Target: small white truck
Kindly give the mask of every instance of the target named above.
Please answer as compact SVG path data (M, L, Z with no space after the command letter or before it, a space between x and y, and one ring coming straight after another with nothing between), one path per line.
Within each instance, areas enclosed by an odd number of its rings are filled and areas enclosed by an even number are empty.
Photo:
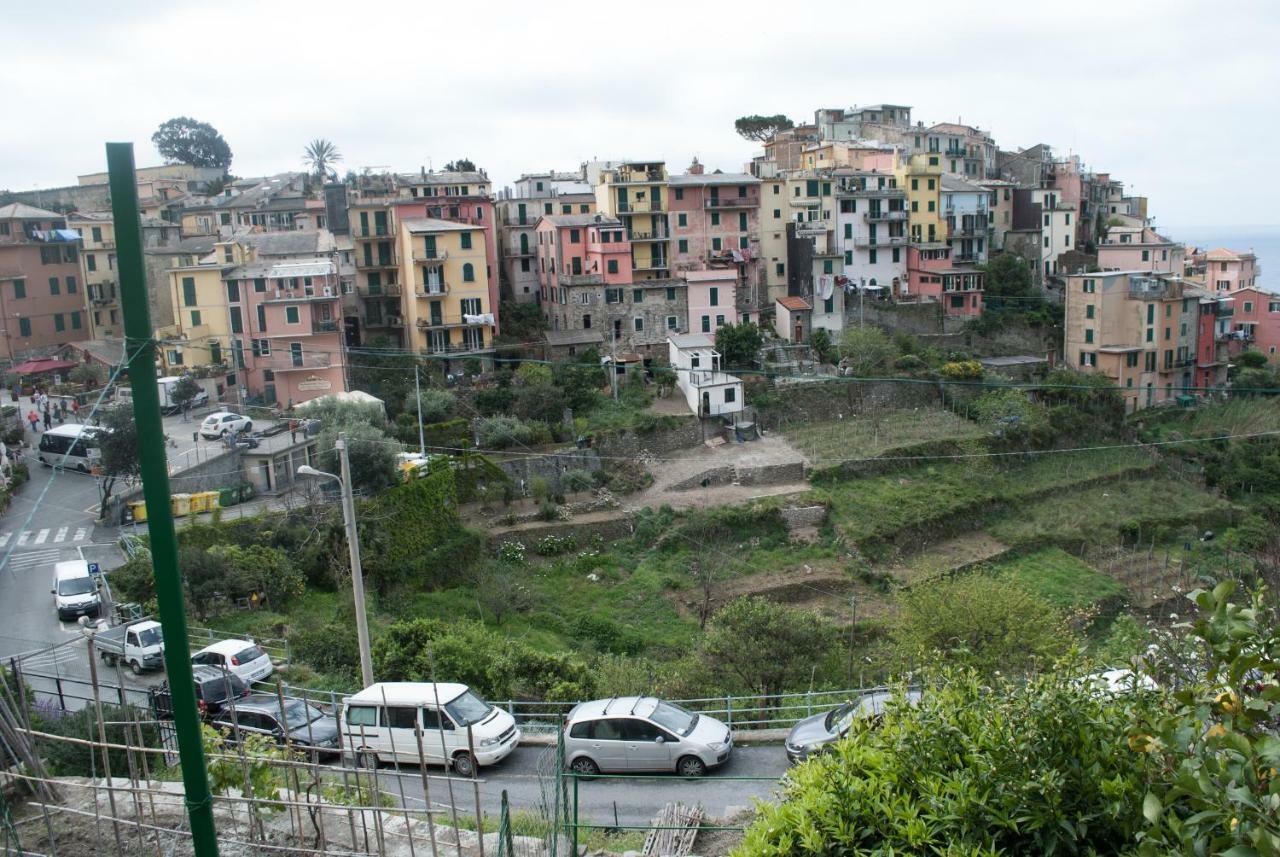
M163 669L164 642L160 623L153 620L141 620L99 630L94 637L101 658L109 667L121 662L130 667L134 674L140 674L146 670Z

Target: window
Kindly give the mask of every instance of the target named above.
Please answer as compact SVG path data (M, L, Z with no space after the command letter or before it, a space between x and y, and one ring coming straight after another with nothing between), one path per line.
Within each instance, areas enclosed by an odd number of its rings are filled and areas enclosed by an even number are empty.
M927 186L928 190L935 190L935 179L931 178L927 180Z
M643 289L637 288L632 290L632 302L637 303L643 302L644 293Z
M1253 301L1245 301L1243 304L1243 309L1244 313L1252 313L1253 309Z
M472 249L472 234L469 232L462 232L460 235L460 242L461 249Z
M1145 262L1150 261L1150 251L1145 249L1141 251L1142 261Z
M683 188L674 188L674 198L677 200L683 200Z
M183 302L184 306L196 306L196 288L194 278L190 277L183 277L181 282L183 295Z
M605 302L609 304L616 303L621 303L623 299L623 290L620 288L605 288Z
M228 280L226 283L226 288L228 300L229 303L238 303L240 299L239 282L235 280Z
M673 331L678 329L678 316L670 315L666 317L666 328Z
M576 229L570 229L569 234L569 243L580 243L581 238L580 234L580 230L575 228Z
M678 253L688 253L688 243L687 239L678 239Z
M243 324L241 310L239 306L229 307L229 314L231 330L232 333L239 334L243 332Z
M687 227L687 214L683 213L679 213L677 217L677 225L680 227Z
M719 212L712 212L710 216L710 225L714 226L718 226L720 223L720 217Z
M1085 329L1084 333L1085 335L1085 343L1093 343L1094 339L1094 333L1093 329Z
M666 290L666 301L676 301L676 289L673 287L668 287Z
M55 332L61 332L65 330L65 322L63 314L59 313L53 314Z
M709 305L714 307L719 305L718 299L719 293L718 287L709 287Z
M259 304L256 309L258 328L259 332L265 332L266 328L266 324L265 305Z
M912 177L911 182L911 190L916 192L919 188L919 184L918 179Z
M20 336L25 337L30 337L32 334L31 322L29 318L23 317L19 319L19 328Z
M704 314L701 318L701 331L705 333L711 331L710 320L710 316Z
M893 263L900 263L900 248L892 248L891 253Z
M736 402L736 389L728 386L724 391L724 402L727 404Z
M569 204L562 204L561 208L564 215L568 215L572 213L572 206Z
M1148 342L1154 342L1154 328L1147 328L1146 332L1145 341Z
M51 277L49 279L50 293L52 297L60 294L60 280L56 277Z
M14 297L16 299L24 299L26 296L25 280L21 279L16 279L13 281Z
M198 310L192 310L190 313L192 327L197 327L201 325L201 312Z
M781 211L778 209L773 209L773 217L776 219L781 219Z
M1084 279L1082 285L1082 292L1091 294L1096 292L1096 281L1092 279Z
M878 252L876 248L871 248L868 252L868 258L869 264L873 265L877 263Z
M619 272L618 261L617 259L609 259L607 262L607 272L611 274L616 274Z
M1164 339L1167 341L1171 339L1171 328L1167 326L1164 330Z
M739 231L744 232L748 230L748 216L745 212L739 213Z
M1146 322L1149 326L1154 323L1155 308L1155 304L1147 304L1147 317Z
M85 256L86 268L88 272L96 272L96 256L93 254L86 254Z
M465 263L463 266L463 282L474 282L475 280L474 266L470 263Z
M583 329L591 329L591 314L584 314L582 317L582 323Z
M642 316L637 316L633 318L633 330L636 332L643 332L644 328L644 320Z
M720 251L722 248L722 241L720 237L713 237L712 240L712 251Z
M825 299L824 298L823 312L829 314L834 312L834 295Z
M777 277L778 276L783 276L785 273L785 263L778 262L775 267Z
M287 324L294 325L300 323L300 317L299 308L296 306L287 306L285 309L285 319Z
M71 326L73 330L77 330L81 329L82 321L80 311L75 311L70 314L71 320Z
M725 324L725 315L716 315L716 324L717 328Z

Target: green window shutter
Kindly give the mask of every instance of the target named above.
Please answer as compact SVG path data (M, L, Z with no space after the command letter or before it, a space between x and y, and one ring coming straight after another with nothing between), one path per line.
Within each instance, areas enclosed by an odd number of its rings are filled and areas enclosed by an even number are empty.
M289 324L296 324L300 323L300 315L298 307L294 306L288 306L286 309L286 322Z
M26 296L25 280L18 279L13 281L14 293L15 299L24 299Z
M19 327L20 335L24 337L30 337L32 334L31 322L29 318L24 317L19 319Z
M472 236L470 232L463 232L461 235L461 249L472 249Z
M71 325L73 330L77 330L81 329L82 323L80 311L75 311L71 313Z
M55 296L60 294L60 281L58 277L49 277L50 296Z
M65 330L65 322L63 314L57 313L53 315L54 321L55 332L61 332Z
M192 306L196 305L196 288L194 278L190 277L182 277L183 302L185 306Z
M202 319L201 312L198 310L193 310L191 313L191 325L194 327L201 325Z

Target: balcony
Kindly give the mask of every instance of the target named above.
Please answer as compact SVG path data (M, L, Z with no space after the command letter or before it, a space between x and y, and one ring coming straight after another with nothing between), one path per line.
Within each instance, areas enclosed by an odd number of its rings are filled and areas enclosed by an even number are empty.
M721 371L690 369L688 373L689 385L695 387L722 385L740 382L740 378Z
M366 316L364 326L368 328L380 328L399 327L403 325L403 318L398 316Z
M421 330L463 327L478 328L491 327L487 324L476 324L465 321L462 314L434 314L428 317L419 318L416 323L416 327Z
M374 227L370 227L363 229L357 224L351 224L351 234L354 239L388 239L392 237L392 230L390 226L380 228Z
M334 301L340 297L339 288L335 286L329 286L313 287L310 291L297 289L276 290L270 296L263 299L262 303L295 303L301 301Z
M795 223L795 235L803 237L817 237L826 234L828 230L828 224L824 221L804 221Z
M794 207L817 208L821 206L822 202L821 198L803 197L793 197L789 200L789 204Z
M855 186L844 188L838 188L836 193L837 197L848 198L874 198L901 199L906 200L906 190L895 187L878 187L868 188Z
M420 298L437 298L445 296L449 293L449 284L443 281L419 282L415 288L415 297Z
M755 195L749 195L745 197L712 197L704 199L704 208L711 209L750 208L759 206L760 202L759 197Z
M339 329L339 323L335 320L313 320L311 325L312 333L315 334L336 333Z
M372 286L367 283L358 287L358 292L362 297L379 299L384 298L398 298L401 294L401 286L397 283L393 283L381 284L377 286Z
M633 263L633 270L638 271L651 271L666 270L670 267L668 261L661 257L653 258L644 262L637 262Z
M663 183L668 180L663 170L619 170L613 172L613 184L644 184Z
M623 214L636 214L661 213L663 209L661 200L635 200L628 202L617 202L618 213Z
M907 236L904 235L900 236L886 236L873 238L868 236L856 236L853 240L854 246L860 248L896 247L905 246L908 242Z
M953 252L952 257L952 261L958 263L975 263L981 260L981 255L975 252Z
M940 153L942 156L950 158L965 158L969 156L966 150L958 149L947 149Z
M536 250L531 247L527 248L513 247L504 247L503 252L503 256L507 258L517 258L532 257L536 256Z
M266 355L258 355L253 357L255 367L270 369L277 372L300 371L331 368L332 364L331 355L327 353L307 353L295 354L284 351L275 351Z
M375 270L395 268L399 266L398 254L392 253L387 256L372 256L367 259L361 256L357 256L356 266L358 270Z
M628 240L635 243L655 241L664 241L669 239L669 235L665 227L652 231L627 230Z
M896 222L905 222L908 218L908 213L904 210L881 210L868 212L864 214L864 221L869 222L879 222L883 221Z
M449 254L447 250L429 250L417 248L413 250L412 258L414 262L441 262L445 261L449 258Z
M579 274L563 274L558 276L558 281L559 285L568 287L589 286L602 285L604 281L603 275L596 273L581 273Z

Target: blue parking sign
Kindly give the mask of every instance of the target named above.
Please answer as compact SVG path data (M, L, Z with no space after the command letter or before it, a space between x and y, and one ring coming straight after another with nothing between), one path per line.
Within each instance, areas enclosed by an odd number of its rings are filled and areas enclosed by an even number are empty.
M99 576L101 573L100 565L96 562L88 563L88 569L91 576Z

